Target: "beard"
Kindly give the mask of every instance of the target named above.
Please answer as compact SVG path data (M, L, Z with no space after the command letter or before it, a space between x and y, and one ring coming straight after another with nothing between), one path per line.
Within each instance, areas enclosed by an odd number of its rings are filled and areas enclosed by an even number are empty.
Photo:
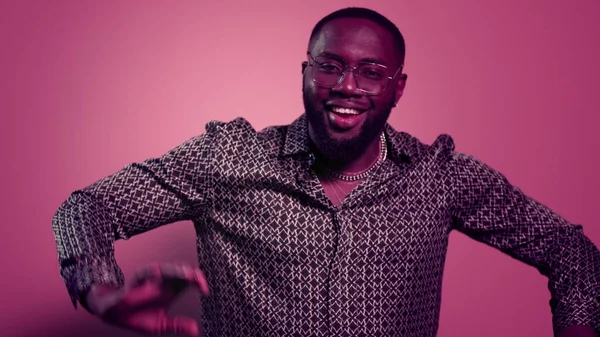
M363 112L368 114L357 135L351 138L343 139L337 139L333 137L327 128L327 111L322 107L317 107L313 100L309 97L305 90L303 90L303 100L307 118L313 131L313 137L312 141L320 153L326 160L339 165L345 165L355 160L363 154L374 139L379 135L387 121L393 106L393 97L378 113L374 113L372 108L367 112Z

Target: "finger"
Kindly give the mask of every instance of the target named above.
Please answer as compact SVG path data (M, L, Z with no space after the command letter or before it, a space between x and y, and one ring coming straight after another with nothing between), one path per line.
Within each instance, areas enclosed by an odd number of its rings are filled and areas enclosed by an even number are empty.
M193 271L193 267L185 264L172 264L162 264L159 266L162 274L162 277L166 279L178 279L185 280L189 282L195 282Z
M200 336L198 324L193 318L184 316L169 316L165 315L161 316L160 329L160 334L169 334L182 335L192 337L198 337Z
M151 279L162 279L162 268L158 263L154 263L143 267L138 270L133 277L133 285L137 286Z
M181 270L184 275L185 279L189 282L193 284L200 290L203 295L208 296L209 292L208 282L207 282L203 273L199 268L195 268L191 266L187 265L181 265Z
M170 336L174 335L181 336L198 337L200 336L198 323L190 317L180 316L168 316L166 310L152 310L125 317L125 320L118 325L145 335L164 336Z
M180 264L153 264L142 268L136 273L133 285L138 286L151 279L161 279L167 281L183 281L186 283L175 282L175 286L176 290L181 290L189 284L193 284L200 290L203 295L209 295L209 290L208 283L204 275L200 269L188 265Z
M193 267L187 265L175 264L162 264L161 269L162 277L166 284L168 283L173 290L178 293L186 288L191 285L197 285L197 281Z
M146 306L152 303L161 302L165 300L162 298L166 296L162 287L162 282L159 278L159 280L154 280L142 283L130 288L126 293L122 300L124 304L130 307Z
M160 267L163 279L181 279L193 284L205 295L209 295L209 289L208 284L204 275L200 269L189 265L181 264L161 264Z
M199 289L203 295L208 296L209 294L209 288L208 283L202 271L198 268L194 268L193 270L195 279Z

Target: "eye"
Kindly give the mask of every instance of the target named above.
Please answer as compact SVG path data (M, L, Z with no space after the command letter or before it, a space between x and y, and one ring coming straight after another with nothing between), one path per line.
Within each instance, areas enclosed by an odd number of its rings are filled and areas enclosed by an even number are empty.
M386 77L385 71L379 67L367 66L363 67L360 71L360 75L366 78L376 80L381 79Z
M329 73L339 73L342 71L340 66L337 65L332 63L322 63L318 64L318 70L322 72Z

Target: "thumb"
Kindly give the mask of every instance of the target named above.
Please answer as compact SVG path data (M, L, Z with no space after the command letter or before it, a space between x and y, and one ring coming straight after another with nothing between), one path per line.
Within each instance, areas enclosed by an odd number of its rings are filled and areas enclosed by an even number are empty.
M174 334L179 336L198 337L200 336L198 324L196 320L190 317L182 316L171 316L163 315L163 321L161 325L161 333Z

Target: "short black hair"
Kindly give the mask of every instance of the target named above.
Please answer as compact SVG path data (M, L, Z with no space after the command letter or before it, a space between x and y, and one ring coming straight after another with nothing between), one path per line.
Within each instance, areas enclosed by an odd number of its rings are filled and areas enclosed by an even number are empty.
M312 45L313 41L321 31L325 24L335 19L342 18L357 18L369 20L379 25L391 34L395 43L395 49L400 59L401 64L404 63L406 49L404 37L396 25L380 13L370 9L359 7L348 7L333 12L322 18L314 27L311 33L309 41L309 47Z

